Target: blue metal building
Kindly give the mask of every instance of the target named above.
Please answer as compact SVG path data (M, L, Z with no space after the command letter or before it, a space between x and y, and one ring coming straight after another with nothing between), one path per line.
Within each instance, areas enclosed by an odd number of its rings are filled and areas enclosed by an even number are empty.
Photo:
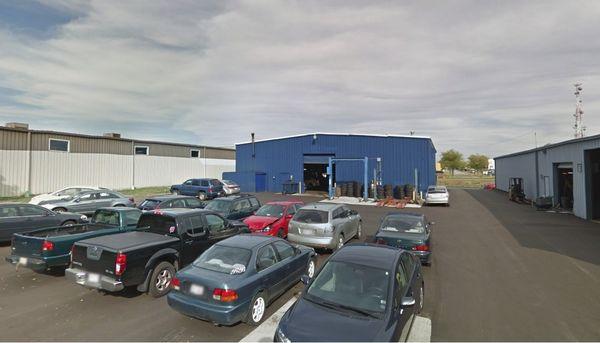
M353 158L360 159L369 158L368 175L369 180L373 179L378 157L381 161L381 176L383 183L393 185L414 184L417 178L419 190L424 191L428 185L436 184L435 160L436 150L430 137L409 136L316 133L236 144L236 172L223 173L223 178L236 181L244 191L255 192L267 191L272 192L282 192L283 183L288 181L301 182L303 190L319 189L326 190L326 169L329 158ZM363 163L356 161L336 162L334 170L334 182L355 181L363 183L364 169Z

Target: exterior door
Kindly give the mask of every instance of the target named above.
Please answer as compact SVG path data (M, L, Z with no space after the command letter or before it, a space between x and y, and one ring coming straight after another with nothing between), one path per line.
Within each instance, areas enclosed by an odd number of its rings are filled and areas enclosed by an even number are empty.
M400 341L406 341L408 336L416 304L410 307L402 307L401 303L403 297L412 297L413 295L411 284L412 275L410 266L405 266L402 260L398 264L396 270L396 275L395 280L397 287L395 290L394 307L396 309L393 314L398 322L398 327L400 331Z
M294 248L286 241L281 240L273 243L278 255L281 264L282 263L287 264L286 281L285 289L286 288L293 285L297 283L306 270L307 265L304 260L300 255L296 255Z
M78 198L74 199L72 203L69 206L69 211L78 212L87 212L94 211L94 202L98 194L99 193L87 193Z
M266 190L266 173L256 173L255 178L255 191L258 192L265 192Z
M278 256L272 244L269 244L259 249L257 256L257 270L260 275L263 282L263 286L268 290L269 297L272 299L280 295L286 287L287 265L278 261Z

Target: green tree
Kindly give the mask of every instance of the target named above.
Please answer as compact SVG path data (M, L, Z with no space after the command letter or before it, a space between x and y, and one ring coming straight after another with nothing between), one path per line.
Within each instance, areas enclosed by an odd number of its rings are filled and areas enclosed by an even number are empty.
M478 172L481 172L488 169L488 157L484 155L480 154L473 154L468 157L468 167Z
M462 154L455 150L451 149L442 153L442 156L440 161L442 168L450 170L452 175L454 175L454 171L464 169L465 165Z

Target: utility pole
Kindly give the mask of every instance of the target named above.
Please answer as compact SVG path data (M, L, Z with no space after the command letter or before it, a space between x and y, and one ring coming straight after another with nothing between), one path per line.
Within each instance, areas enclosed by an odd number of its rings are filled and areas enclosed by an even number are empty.
M582 87L582 83L577 83L573 85L575 86L576 108L574 116L575 118L575 123L573 127L575 131L573 136L576 138L580 138L584 137L586 128L583 124L583 115L584 113L582 103L582 96L581 96L583 88Z

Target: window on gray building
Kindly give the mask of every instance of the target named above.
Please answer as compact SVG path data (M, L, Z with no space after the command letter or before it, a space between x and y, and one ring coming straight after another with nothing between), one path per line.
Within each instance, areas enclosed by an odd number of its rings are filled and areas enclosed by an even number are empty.
M191 151L190 149L190 157L193 158L198 158L200 156L199 151L200 150L196 150L192 149Z
M138 155L149 155L149 148L146 146L135 146L135 154Z
M49 150L52 151L56 151L69 152L70 145L70 141L69 140L55 139L49 139Z

